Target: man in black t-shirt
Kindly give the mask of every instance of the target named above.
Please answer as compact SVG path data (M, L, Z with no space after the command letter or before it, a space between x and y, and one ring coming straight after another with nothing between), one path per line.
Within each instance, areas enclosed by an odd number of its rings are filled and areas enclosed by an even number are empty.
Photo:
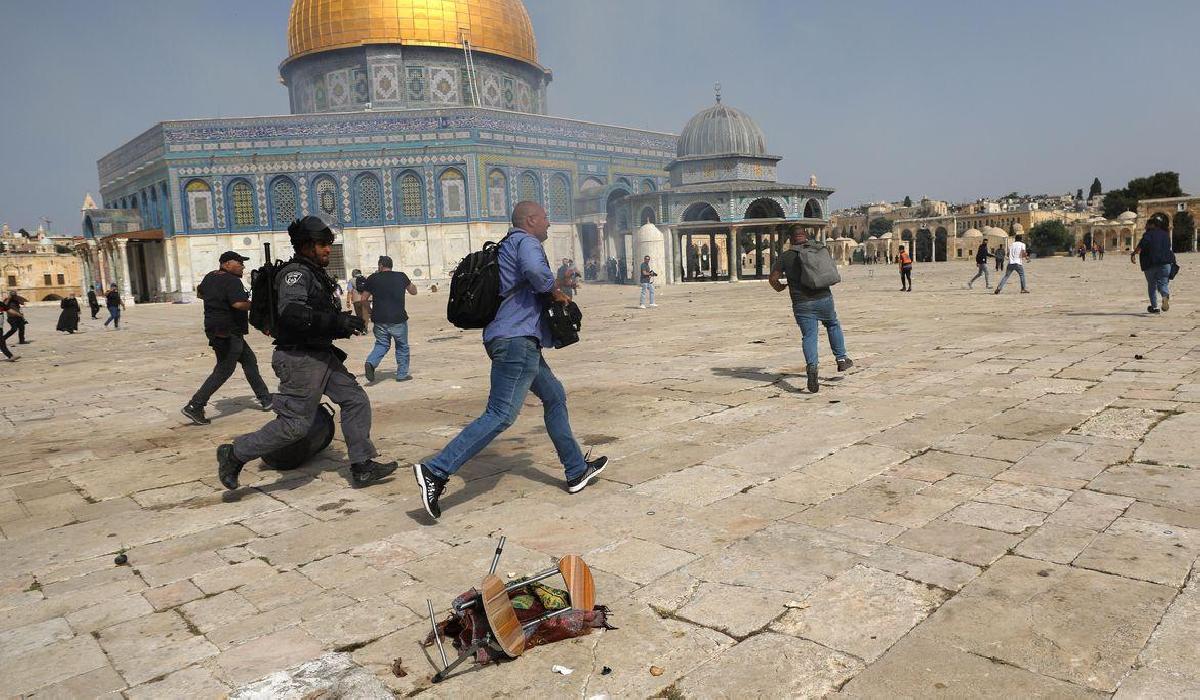
M389 256L381 256L378 261L378 271L367 278L363 289L366 301L371 302L370 317L374 324L373 329L376 343L365 363L365 375L368 381L374 381L375 371L390 347L391 341L395 341L395 353L397 364L396 381L407 381L413 379L409 373L409 353L407 324L408 316L405 309L405 294L417 295L417 287L404 272L392 271L393 261Z
M241 364L245 376L256 396L260 408L265 411L271 409L271 395L258 369L256 357L245 338L249 330L248 319L249 297L241 281L244 271L244 262L249 259L231 250L219 256L220 268L207 274L198 287L197 294L204 302L204 329L217 360L212 372L192 398L181 410L182 414L198 426L212 422L205 416L204 408L211 397L232 375L237 365Z

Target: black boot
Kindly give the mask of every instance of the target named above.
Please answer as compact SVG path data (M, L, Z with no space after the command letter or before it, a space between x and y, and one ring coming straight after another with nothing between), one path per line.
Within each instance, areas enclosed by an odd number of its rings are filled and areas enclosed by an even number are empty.
M353 487L357 488L368 485L386 477L396 470L398 465L396 461L380 464L371 459L367 461L351 465L351 479Z
M819 389L818 365L807 365L806 369L807 379L807 387L810 393L817 393Z
M217 449L218 472L221 483L227 490L236 490L239 486L238 478L244 464L235 458L232 444L222 444Z

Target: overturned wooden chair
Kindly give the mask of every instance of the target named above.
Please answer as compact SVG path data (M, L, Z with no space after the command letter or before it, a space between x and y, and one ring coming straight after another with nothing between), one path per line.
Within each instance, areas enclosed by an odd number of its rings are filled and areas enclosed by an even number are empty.
M477 595L458 602L452 606L454 617L460 617L472 608L481 607L487 626L486 633L477 637L473 644L463 649L453 663L448 660L439 631L432 602L427 600L433 637L443 666L431 679L436 683L445 679L451 671L484 646L496 646L507 658L514 659L524 653L528 633L547 620L573 610L591 611L595 604L595 588L591 571L582 558L576 555L569 555L559 559L555 566L531 576L506 584L494 573L507 538L501 537L489 571L480 584ZM566 585L568 606L564 608L547 612L535 619L521 624L509 594L514 590L552 577L557 574L562 576Z

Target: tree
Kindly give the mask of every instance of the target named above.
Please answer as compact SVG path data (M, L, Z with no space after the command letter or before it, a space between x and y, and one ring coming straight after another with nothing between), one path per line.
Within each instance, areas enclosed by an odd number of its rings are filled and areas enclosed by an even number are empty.
M912 207L913 203L911 197L906 195L903 201L903 206L906 207Z
M1101 184L1097 176L1093 181L1089 189L1088 199L1091 199L1104 193Z
M1136 178L1130 181L1125 188L1108 192L1104 197L1104 217L1113 219L1125 211L1136 211L1139 200L1148 199L1185 196L1179 184L1179 173L1165 170L1148 177Z
M1182 211L1175 214L1172 229L1172 236L1173 250L1176 252L1189 252L1192 250L1193 240L1195 233L1195 224L1194 217L1188 212Z
M881 235L892 230L893 222L889 219L883 217L871 220L868 229L869 235L874 236Z
M1106 193L1103 198L1103 214L1105 218L1114 219L1122 213L1126 211L1136 211L1138 203L1138 198L1127 191L1129 190L1124 189L1112 190Z
M1074 238L1063 222L1056 220L1040 222L1032 228L1029 234L1029 247L1031 251L1040 257L1048 256L1056 252L1069 251L1073 244Z

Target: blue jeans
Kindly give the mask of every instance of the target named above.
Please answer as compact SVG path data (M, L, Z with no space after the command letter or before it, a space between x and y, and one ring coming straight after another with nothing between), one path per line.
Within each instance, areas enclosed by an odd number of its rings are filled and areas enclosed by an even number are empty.
M587 467L583 454L573 435L568 416L565 390L546 363L537 342L531 337L495 338L484 345L491 360L490 391L485 412L470 424L437 455L424 464L439 478L447 478L515 422L527 393L531 390L543 403L545 425L569 480L580 477Z
M655 302L655 292L653 283L641 283L640 300L639 305L646 305L647 301L646 302L647 293L649 296L649 304L653 305Z
M407 322L389 324L374 323L373 332L376 342L366 362L377 368L387 352L393 340L395 341L395 355L397 366L396 376L400 378L409 375L409 351Z
M1160 294L1164 297L1170 297L1169 284L1171 264L1164 264L1144 270L1144 274L1147 281L1149 300L1150 307L1158 307L1158 302L1157 295Z
M1020 282L1020 289L1026 290L1026 278L1023 265L1014 263L1009 263L996 289L997 292L1002 291L1006 283L1010 276L1014 271L1018 274Z
M102 325L107 326L111 323L115 323L115 327L119 328L121 313L121 308L118 306L108 306L107 309L109 313L109 317Z
M847 355L843 332L837 317L832 294L826 297L804 301L793 301L793 310L795 319L802 332L802 349L807 365L814 366L818 364L818 345L819 323L825 325L831 349L836 359L845 359Z

